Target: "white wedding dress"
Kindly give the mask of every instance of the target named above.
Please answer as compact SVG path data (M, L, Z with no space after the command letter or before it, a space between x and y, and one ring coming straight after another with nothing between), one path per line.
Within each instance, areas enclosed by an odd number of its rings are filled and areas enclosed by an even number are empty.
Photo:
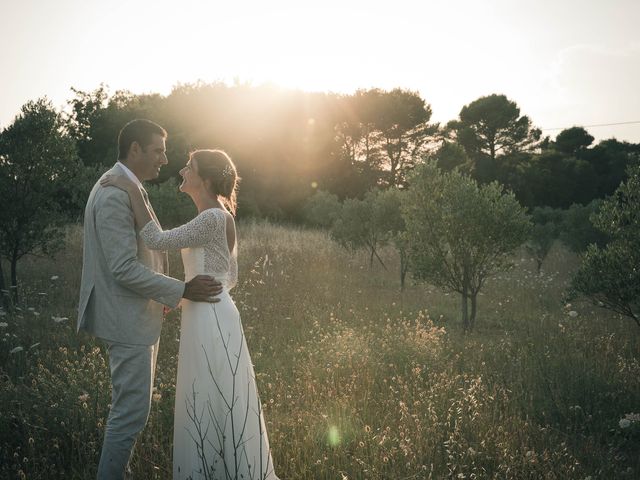
M183 299L175 404L173 460L173 479L277 480L274 469L255 379L255 374L245 339L239 313L228 291L237 283L237 244L229 251L226 232L226 212L218 208L205 210L188 223L175 229L164 231L152 220L139 232L148 247L156 249L181 249L186 281L200 274L211 275L221 282L224 288L218 303L193 302Z

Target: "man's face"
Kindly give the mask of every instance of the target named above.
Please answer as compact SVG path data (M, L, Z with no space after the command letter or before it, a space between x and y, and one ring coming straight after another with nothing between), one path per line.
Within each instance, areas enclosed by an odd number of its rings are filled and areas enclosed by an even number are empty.
M141 150L137 163L139 173L138 176L141 181L154 179L158 177L161 167L167 163L165 140L163 136L157 134L153 134L151 143Z

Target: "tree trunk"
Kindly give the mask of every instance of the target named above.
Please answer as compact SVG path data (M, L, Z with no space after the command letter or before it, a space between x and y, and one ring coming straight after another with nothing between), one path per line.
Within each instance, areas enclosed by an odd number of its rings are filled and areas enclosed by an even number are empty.
M465 288L465 292L461 294L461 301L462 315L463 327L465 332L469 330L468 304L468 296Z
M10 305L8 295L4 292L8 292L7 291L4 274L2 266L2 261L0 257L0 295L2 299L1 302L4 309L8 309Z
M11 259L11 288L13 295L13 300L14 304L18 304L19 296L18 297L17 274L17 267L18 257L15 251Z
M373 265L373 261L374 257L376 258L385 270L388 270L386 266L382 260L379 256L374 246L369 245L371 251L370 256L370 267L371 269Z
M462 281L463 290L461 294L462 296L462 311L463 327L465 332L469 330L470 326L468 312L468 300L470 292L469 285L469 277L468 270L466 264L463 268L463 283Z
M408 268L408 261L407 257L406 252L400 252L400 275L401 291L404 290L405 284L405 280Z
M470 328L470 330L473 330L475 326L476 315L477 309L477 293L478 292L474 293L470 296L471 300L471 312L469 320Z

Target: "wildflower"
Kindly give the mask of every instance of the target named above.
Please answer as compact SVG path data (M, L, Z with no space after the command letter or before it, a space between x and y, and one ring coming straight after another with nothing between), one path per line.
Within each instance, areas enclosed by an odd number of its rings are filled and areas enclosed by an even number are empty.
M59 276L55 275L54 275L50 278L53 282L54 281L59 279Z
M4 322L0 322L0 328L4 328L8 327L8 323Z
M629 420L633 423L636 422L640 422L640 414L632 413L628 414L625 414L625 418Z
M629 427L630 427L632 422L628 418L624 418L619 421L619 424L620 428L625 429Z
M568 315L573 318L577 317L578 316L578 312L574 310L572 310L568 312Z
M23 347L19 346L18 346L14 348L8 353L13 354L23 351Z
M162 396L162 394L160 393L153 393L152 398L154 402L159 402L161 400Z
M89 398L89 394L85 392L86 393L84 393L77 398L82 402L86 402Z

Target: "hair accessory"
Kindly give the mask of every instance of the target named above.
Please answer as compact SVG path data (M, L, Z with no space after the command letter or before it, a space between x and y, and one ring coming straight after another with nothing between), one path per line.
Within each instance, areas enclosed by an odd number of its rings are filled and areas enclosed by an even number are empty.
M228 177L232 176L234 172L233 168L229 165L226 165L223 170L222 173L224 177Z

